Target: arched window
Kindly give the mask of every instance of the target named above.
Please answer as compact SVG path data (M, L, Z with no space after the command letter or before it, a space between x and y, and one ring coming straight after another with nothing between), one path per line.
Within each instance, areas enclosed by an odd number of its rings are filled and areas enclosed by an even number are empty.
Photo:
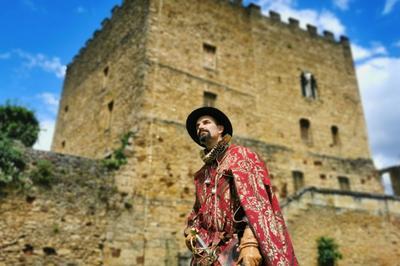
M332 126L331 127L332 142L332 146L335 146L340 145L339 130L340 129L336 126L334 125Z
M302 96L306 98L316 99L318 95L317 94L317 83L315 78L313 74L305 71L306 72L302 72L300 76L301 82L301 86Z
M310 121L307 119L303 118L299 120L300 128L300 133L302 141L308 144L311 144L311 138Z
M216 56L216 50L217 50L216 46L210 44L204 43L203 44L203 48L204 62L204 66L206 69L215 70L216 70L217 65Z

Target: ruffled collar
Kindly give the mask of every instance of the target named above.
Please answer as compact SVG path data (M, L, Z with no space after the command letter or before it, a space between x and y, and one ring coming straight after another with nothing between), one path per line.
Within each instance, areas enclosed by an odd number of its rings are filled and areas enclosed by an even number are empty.
M201 158L204 162L206 164L210 164L214 161L215 161L217 157L223 153L228 148L231 138L232 137L228 134L226 134L222 139L222 140L217 143L211 150L207 151L207 149L202 150L200 153Z

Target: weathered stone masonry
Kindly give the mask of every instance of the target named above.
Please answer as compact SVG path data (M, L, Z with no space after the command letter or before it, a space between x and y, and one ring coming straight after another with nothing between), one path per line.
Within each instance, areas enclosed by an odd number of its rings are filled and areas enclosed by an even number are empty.
M118 256L106 256L106 263L113 265L139 264L150 265L172 265L178 262L177 254L186 252L182 237L185 218L192 205L194 190L192 182L193 173L201 166L197 148L187 135L184 125L187 113L206 102L213 103L229 115L234 127L234 142L248 145L262 156L268 164L276 194L283 200L303 187L311 186L374 193L384 193L370 155L364 118L348 39L342 36L337 42L331 32L324 32L321 37L314 26L308 25L306 30L300 29L298 20L290 19L288 24L281 21L279 14L271 12L268 17L261 14L260 7L253 5L244 8L239 1L203 0L126 0L121 7L115 7L111 18L107 19L68 67L52 149L57 152L102 158L118 145L120 136L129 131L133 132L128 162L115 177L118 190L133 196L135 204L134 219L130 216L122 216L114 221L112 240L105 250L122 250ZM304 243L315 243L314 234L305 239L295 237L294 244L300 258L314 257L316 250L302 249ZM328 229L336 213L326 212L330 218L323 221ZM301 231L299 223L289 223L289 230ZM214 95L213 100L204 100L205 95ZM305 77L312 75L308 85Z

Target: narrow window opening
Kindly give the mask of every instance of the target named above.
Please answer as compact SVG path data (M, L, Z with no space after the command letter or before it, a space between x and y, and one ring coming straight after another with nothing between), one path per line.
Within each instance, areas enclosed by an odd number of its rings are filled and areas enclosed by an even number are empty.
M62 148L65 148L66 144L65 140L64 142L63 140L61 144Z
M300 171L293 171L292 173L294 185L294 191L298 191L300 189L304 187L304 176L302 172Z
M203 97L203 105L209 107L214 107L215 105L216 100L217 96L218 95L210 92L204 92Z
M206 43L203 43L204 62L204 66L205 68L215 70L216 68L216 46L211 45Z
M69 107L67 104L64 108L64 112L67 113L69 111Z
M339 177L338 178L339 186L341 190L348 191L350 191L350 183L349 178L341 176Z
M111 128L113 113L114 105L114 101L110 101L107 105L108 112L107 125L106 131L109 132Z
M310 121L307 119L302 118L299 122L300 124L300 128L301 138L303 142L307 144L311 144L311 140L310 125Z
M317 94L317 82L313 74L309 72L302 72L300 76L302 96L306 98L316 99L318 95Z
M109 73L109 67L108 66L104 68L103 71L105 77L107 77Z
M332 141L332 146L335 146L340 145L339 132L339 130L337 126L333 126L331 127Z
M288 193L287 188L287 184L285 181L281 187L280 193L279 194L281 198L286 198Z
M115 102L111 101L108 103L108 108L109 112L112 112L113 111L114 103Z

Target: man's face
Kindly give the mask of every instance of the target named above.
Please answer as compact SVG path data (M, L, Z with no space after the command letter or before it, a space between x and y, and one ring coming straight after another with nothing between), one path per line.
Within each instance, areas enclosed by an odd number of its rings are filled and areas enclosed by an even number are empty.
M213 117L209 116L202 116L197 120L196 127L197 131L197 135L199 138L200 143L206 145L209 149L209 146L214 145L220 140L222 139L222 134L225 128L221 125L217 125L216 121Z

